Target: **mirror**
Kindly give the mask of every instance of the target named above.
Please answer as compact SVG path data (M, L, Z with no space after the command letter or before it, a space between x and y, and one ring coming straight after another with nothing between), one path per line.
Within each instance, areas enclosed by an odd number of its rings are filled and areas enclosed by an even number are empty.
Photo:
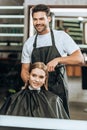
M51 10L51 12L53 12L55 16L53 20L54 20L52 24L52 27L56 29L65 29L65 31L69 31L66 33L70 33L68 34L72 36L71 37L75 40L77 44L87 44L87 36L84 34L86 34L87 26L87 22L86 24L87 18L86 13L87 15L87 9L77 8L61 8L55 7L57 8L52 7ZM28 33L27 31L28 37L30 34L30 37L33 33L33 28L32 19L30 15L30 7L29 9L28 16L28 20L26 17L25 21L27 20L28 23L25 25L29 25L27 26L28 28ZM82 93L81 89L80 87L80 92L78 93L83 94L83 91ZM79 83L82 80L78 80ZM74 85L75 91L76 89ZM83 108L81 108L82 110L83 112ZM83 107L85 107L84 105ZM79 92L79 89L78 90ZM80 98L79 99L80 101ZM78 106L79 108L79 105ZM80 114L81 116L81 113Z
M84 23L84 41L87 45L87 21L85 22Z
M54 13L55 17L55 29L61 29L65 31L74 39L77 44L87 44L87 37L86 39L87 35L86 37L87 24L85 24L87 20L87 14L86 16L87 12L87 9L85 8L53 8L50 10Z

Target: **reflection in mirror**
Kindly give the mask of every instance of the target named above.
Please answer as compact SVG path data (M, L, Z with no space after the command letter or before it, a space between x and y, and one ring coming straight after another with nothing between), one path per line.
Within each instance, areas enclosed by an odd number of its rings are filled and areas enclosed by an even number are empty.
M62 12L57 12L57 14L54 10L53 12L55 15L55 24L54 22L55 26L54 25L55 29L60 29L60 28L64 29L67 33L70 33L68 34L72 36L71 37L75 40L77 44L84 44L85 42L83 40L83 31L84 27L83 29L83 23L87 20L85 19L84 21L84 17L86 17L82 15L86 13L83 12L83 11L80 10L80 12L77 11L77 15L77 16L73 16L76 15L76 13L74 12L70 12L73 10L71 8L71 11L69 9L67 13L65 10L65 13L63 9L60 10L64 12L60 13ZM30 17L30 28L31 30L29 31L33 33L34 30L32 28L32 21ZM87 24L85 27L87 31ZM84 13L81 15L78 15L79 14L83 13L82 12ZM79 18L81 19L78 19ZM80 114L81 116L81 113Z
M84 26L84 22L86 22L87 20L87 15L86 17L87 11L87 9L83 8L51 8L51 10L55 15L55 29L59 29L59 30L61 29L65 31L74 39L77 44L85 44L86 42L84 39L84 34L83 36L84 31L84 27L82 26Z
M74 19L70 20L68 18L66 19L58 19L54 22L56 22L56 29L60 30L61 29L68 33L74 40L77 44L82 44L83 42L83 22L78 20L72 20Z
M87 45L87 22L85 22L84 25L84 41Z

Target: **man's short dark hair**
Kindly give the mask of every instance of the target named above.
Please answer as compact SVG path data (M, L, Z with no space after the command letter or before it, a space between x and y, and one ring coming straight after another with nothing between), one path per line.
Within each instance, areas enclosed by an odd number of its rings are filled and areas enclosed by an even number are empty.
M33 7L32 8L32 17L34 13L41 11L41 12L45 12L47 16L50 16L50 8L44 4L39 4Z

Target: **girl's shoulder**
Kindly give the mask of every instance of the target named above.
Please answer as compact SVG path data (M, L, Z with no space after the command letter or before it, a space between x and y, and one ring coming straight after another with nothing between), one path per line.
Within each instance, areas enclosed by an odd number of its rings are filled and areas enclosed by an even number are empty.
M59 100L60 100L59 96L48 90L45 90L43 91L46 96L49 100L56 100L54 101Z

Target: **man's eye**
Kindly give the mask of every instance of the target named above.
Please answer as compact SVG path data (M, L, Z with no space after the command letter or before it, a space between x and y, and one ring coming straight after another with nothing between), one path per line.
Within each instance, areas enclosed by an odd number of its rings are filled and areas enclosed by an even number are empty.
M44 18L40 18L40 20L44 20Z
M33 20L36 20L36 18L33 18Z

